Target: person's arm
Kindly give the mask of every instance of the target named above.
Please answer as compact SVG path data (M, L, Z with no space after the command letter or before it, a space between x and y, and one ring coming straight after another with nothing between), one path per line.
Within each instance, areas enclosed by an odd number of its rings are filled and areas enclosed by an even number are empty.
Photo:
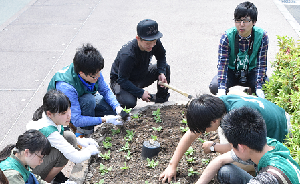
M157 65L158 73L166 75L166 52L160 40L161 39L158 39L156 44L154 48L153 49L153 53L157 61Z
M81 110L80 105L78 99L78 94L75 88L69 84L65 82L56 82L56 89L64 93L69 99L71 103L71 121L75 127L81 127L98 125L102 123L102 119L101 117L97 117L85 116L81 115Z
M218 89L223 89L223 91L226 87L227 79L227 74L229 62L230 49L229 45L229 41L227 35L225 34L227 33L223 34L220 40L219 48L218 53Z
M267 55L269 39L265 31L262 40L261 45L259 49L257 60L257 84L256 89L262 89L262 85L267 72Z
M183 136L178 144L170 162L168 166L162 174L160 175L159 180L162 180L163 184L166 181L170 182L174 176L175 180L176 180L176 168L180 160L184 154L188 149L192 143L200 134L201 133L192 133L189 129Z
M3 171L3 172L9 182L9 184L25 184L24 180L22 176L18 171L14 170L7 170Z
M102 95L105 100L112 108L114 111L116 108L116 107L120 106L120 105L115 96L105 81L103 76L101 72L97 82L98 82L98 90L100 94L101 95Z
M212 179L217 173L222 166L228 163L232 163L233 161L233 159L231 157L231 153L230 151L221 155L220 155L211 161L206 168L202 174L199 179L196 183L197 184L204 184L209 183Z
M215 147L214 145L215 152L222 153L222 154L227 152L231 150L231 147L229 143L224 144L216 143ZM210 147L211 147L214 142L212 141L207 141L203 143L202 147L204 151L205 154L211 153Z
M251 179L250 180L248 183L249 184L259 184L264 183L279 184L279 182L274 175L271 174L266 172L264 172L257 175L257 176Z

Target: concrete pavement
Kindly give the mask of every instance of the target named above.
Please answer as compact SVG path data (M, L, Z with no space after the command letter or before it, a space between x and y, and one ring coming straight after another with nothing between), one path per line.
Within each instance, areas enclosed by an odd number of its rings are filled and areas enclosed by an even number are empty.
M84 43L91 43L101 52L105 59L105 66L103 70L103 74L107 82L109 82L109 73L111 65L119 49L136 35L136 26L139 21L146 18L150 18L157 21L159 25L159 29L163 34L162 42L167 51L167 60L171 67L171 85L176 87L193 95L201 93L209 93L208 86L210 81L217 71L217 52L220 36L227 28L234 26L233 17L233 11L240 0L213 0L209 1L199 0L154 0L150 1L136 0L63 0L32 0L23 9L0 25L0 56L1 60L0 71L0 114L1 118L0 149L11 143L15 143L18 136L24 132L26 123L31 119L33 113L42 103L42 98L46 91L47 86L51 78L56 71L71 63L76 49ZM268 56L268 61L273 61L278 50L276 35L287 35L297 40L299 35L278 8L279 0L252 0L259 10L257 26L261 27L268 31L270 42ZM170 90L171 94L170 101L187 101L186 97ZM147 89L155 93L155 84ZM138 107L146 106L146 103L139 101Z

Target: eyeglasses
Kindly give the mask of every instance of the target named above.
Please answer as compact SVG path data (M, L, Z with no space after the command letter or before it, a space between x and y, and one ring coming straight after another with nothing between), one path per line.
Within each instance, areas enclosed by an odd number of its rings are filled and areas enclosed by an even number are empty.
M247 23L251 22L252 20L248 18L244 18L246 19L232 19L236 22L234 23L239 23L243 22L244 24Z
M42 160L45 158L45 155L41 156L36 153L34 154Z
M95 76L89 75L91 78L96 79L99 77L97 76Z

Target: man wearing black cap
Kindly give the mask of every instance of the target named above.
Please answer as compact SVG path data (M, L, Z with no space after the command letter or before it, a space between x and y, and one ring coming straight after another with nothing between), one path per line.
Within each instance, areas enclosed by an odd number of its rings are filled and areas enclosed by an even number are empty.
M157 80L166 83L170 83L170 67L166 62L165 50L160 40L162 33L158 31L158 26L157 22L149 19L146 19L139 22L137 26L137 34L136 39L134 39L121 48L112 66L110 75L111 83L111 88L122 107L131 108L136 107L137 98L140 98L144 101L148 102L153 101L157 103L163 103L167 101L170 95L167 88L165 88L157 84L157 91L156 95L151 95L147 90L146 92L143 88L150 85ZM153 54L158 62L155 65L150 63Z

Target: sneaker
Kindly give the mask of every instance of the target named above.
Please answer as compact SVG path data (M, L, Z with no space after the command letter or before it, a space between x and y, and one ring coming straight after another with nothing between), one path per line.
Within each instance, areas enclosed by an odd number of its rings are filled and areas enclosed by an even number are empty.
M61 172L59 172L55 177L53 181L53 184L61 183L65 183L69 178L68 178Z
M169 97L170 97L170 93L166 94L168 95L160 96L156 95L155 103L162 103L167 102Z

